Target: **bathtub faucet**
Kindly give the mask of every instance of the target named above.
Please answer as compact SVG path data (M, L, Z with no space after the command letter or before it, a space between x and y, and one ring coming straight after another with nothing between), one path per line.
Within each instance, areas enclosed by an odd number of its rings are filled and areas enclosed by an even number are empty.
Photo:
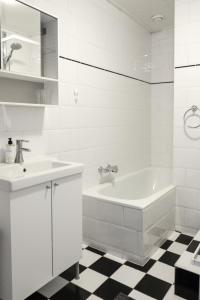
M119 169L117 165L113 165L113 166L109 164L105 167L105 168L101 166L98 168L98 171L100 175L105 174L118 173Z

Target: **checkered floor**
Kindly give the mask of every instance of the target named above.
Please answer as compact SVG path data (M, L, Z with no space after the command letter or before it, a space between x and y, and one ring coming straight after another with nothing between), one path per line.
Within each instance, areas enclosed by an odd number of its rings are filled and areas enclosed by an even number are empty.
M130 297L130 299L141 300L161 299L168 300L179 300L183 299L174 295L174 265L182 253L186 250L194 252L196 248L191 244L192 237L175 232L173 232L169 238L158 250L151 258L145 266L141 267L130 262L118 258L89 247L84 247L83 254L80 264L80 280L74 279L75 273L75 265L60 275L52 285L45 287L26 300L40 300L44 299L59 300L82 300L86 299L91 300L113 300L120 292Z

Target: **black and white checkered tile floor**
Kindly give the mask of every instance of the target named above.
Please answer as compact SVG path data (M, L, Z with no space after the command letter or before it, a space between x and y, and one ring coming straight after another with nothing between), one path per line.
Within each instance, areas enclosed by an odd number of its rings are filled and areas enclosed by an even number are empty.
M144 267L141 267L132 263L104 253L90 247L84 247L83 254L80 264L80 280L74 279L75 273L75 265L60 275L54 283L31 296L26 300L40 300L44 299L61 300L82 300L86 299L91 300L114 300L120 292L133 299L138 300L164 299L165 300L179 300L184 299L174 295L174 278L175 270L174 265L182 253L186 250L194 252L196 248L191 244L192 237L175 232L174 231L167 241L161 246Z

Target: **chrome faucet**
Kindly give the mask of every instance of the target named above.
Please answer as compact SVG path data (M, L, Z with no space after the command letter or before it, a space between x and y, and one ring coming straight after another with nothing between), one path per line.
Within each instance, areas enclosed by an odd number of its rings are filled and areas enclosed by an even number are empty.
M105 174L118 173L119 169L117 165L113 165L113 166L109 164L105 167L105 168L101 166L101 167L98 168L98 171L100 175Z
M23 146L23 142L27 142L26 143L30 141L26 140L16 140L16 152L15 163L19 163L20 164L24 162L23 153L22 153L23 151L30 152L31 152L31 150L27 148L24 148Z

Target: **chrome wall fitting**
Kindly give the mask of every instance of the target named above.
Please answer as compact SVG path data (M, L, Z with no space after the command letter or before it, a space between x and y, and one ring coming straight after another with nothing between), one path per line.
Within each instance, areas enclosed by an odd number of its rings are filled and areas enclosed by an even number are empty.
M184 114L183 118L184 122L185 123L183 124L189 128L191 128L195 129L200 127L200 108L199 110L198 106L194 105L192 107L187 110ZM199 124L194 126L188 125L186 124L189 118L193 118L191 117L195 116L199 117ZM191 112L193 114L188 114Z

